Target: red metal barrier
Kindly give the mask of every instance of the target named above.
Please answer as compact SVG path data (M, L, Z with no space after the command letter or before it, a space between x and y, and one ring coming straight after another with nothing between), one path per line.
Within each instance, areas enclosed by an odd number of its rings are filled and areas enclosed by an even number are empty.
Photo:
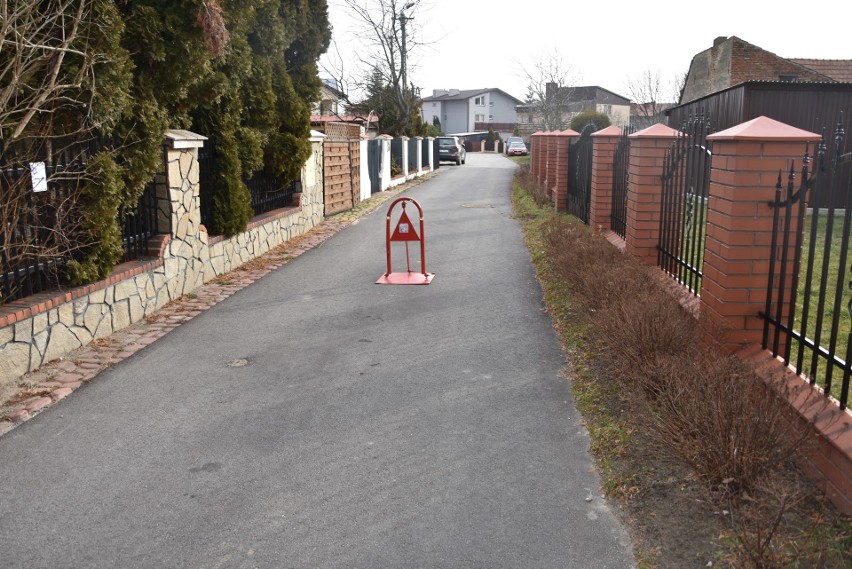
M392 202L388 210L386 221L387 272L377 280L377 284L424 285L430 284L435 274L426 272L424 219L422 207L413 198L401 197ZM392 242L404 242L406 254L406 272L392 272L391 246ZM420 242L421 272L412 272L411 268L409 246L410 242ZM406 207L409 201L417 208L419 214L419 235L406 212ZM401 203L402 211L397 221L395 229L391 232L391 219L394 208Z

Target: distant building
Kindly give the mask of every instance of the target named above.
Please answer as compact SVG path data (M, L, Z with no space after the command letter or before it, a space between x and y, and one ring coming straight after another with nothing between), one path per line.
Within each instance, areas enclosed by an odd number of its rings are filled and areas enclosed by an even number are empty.
M679 104L684 104L748 81L762 81L806 83L819 82L835 83L852 81L852 60L785 59L734 36L726 37L722 36L715 39L712 47L695 55L692 59Z
M517 121L515 107L522 101L497 88L472 89L471 90L443 89L434 90L432 96L423 98L421 108L423 121L432 125L435 117L439 118L441 130L446 134L465 133L492 129L504 139L513 133Z
M557 97L565 102L561 107L561 121L566 129L572 119L581 112L594 111L607 115L613 125L621 127L627 125L630 120L630 99L598 86L559 86L555 83L547 83L545 97ZM534 132L544 128L544 118L541 104L533 103L524 103L516 106L519 130L525 137Z
M320 100L314 103L312 109L311 114L315 116L335 116L339 114L341 110L341 102L345 100L345 95L336 88L336 81L327 79L322 79Z
M630 126L637 131L654 125L660 123L667 124L667 119L666 112L676 105L673 103L645 102L647 103L630 103Z

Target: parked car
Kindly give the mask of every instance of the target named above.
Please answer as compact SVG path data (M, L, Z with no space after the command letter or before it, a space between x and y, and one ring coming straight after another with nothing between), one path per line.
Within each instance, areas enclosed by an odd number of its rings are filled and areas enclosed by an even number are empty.
M459 165L464 164L466 160L466 151L463 145L458 138L459 137L452 136L448 137L439 137L437 138L439 146L439 161L452 161Z
M511 136L507 138L506 143L505 150L508 155L509 144L510 145L517 142L524 143L523 139L519 136Z
M507 155L512 156L524 156L528 155L528 150L524 142L512 142L507 145Z

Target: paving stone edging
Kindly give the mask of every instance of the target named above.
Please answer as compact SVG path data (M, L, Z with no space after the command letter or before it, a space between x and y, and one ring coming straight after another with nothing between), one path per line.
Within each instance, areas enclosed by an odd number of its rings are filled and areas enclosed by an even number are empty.
M0 405L0 436L71 394L83 384L93 379L103 370L127 358L166 335L172 330L289 262L375 210L390 198L430 178L435 172L372 196L351 210L329 217L307 232L284 243L251 261L201 286L193 292L177 299L142 320L108 336L96 340L21 377L19 381L20 390L12 399Z

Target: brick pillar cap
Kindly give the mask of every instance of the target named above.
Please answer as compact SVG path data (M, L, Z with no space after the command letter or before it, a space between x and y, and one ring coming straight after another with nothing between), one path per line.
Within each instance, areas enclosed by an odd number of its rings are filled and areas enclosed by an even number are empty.
M581 134L576 131L572 129L569 128L562 131L557 131L554 133L560 136L578 136Z
M741 140L745 141L754 140L790 141L819 141L822 136L783 123L765 116L761 116L754 119L708 136L707 140Z
M660 123L656 124L628 136L630 138L674 138L679 136L680 132Z
M601 130L595 132L590 136L619 136L623 133L621 129L613 125L605 128Z

